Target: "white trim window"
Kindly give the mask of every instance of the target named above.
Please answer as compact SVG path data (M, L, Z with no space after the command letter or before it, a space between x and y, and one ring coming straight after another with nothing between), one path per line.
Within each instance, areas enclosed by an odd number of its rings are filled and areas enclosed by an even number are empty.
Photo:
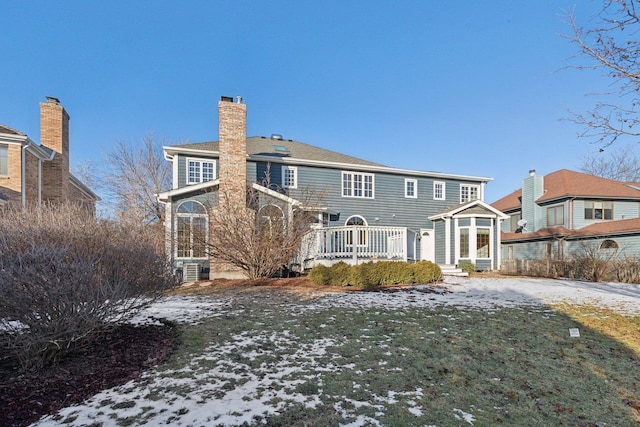
M342 196L345 197L365 198L374 199L374 174L342 171Z
M474 262L479 259L492 259L492 232L490 227L470 226L468 227L460 227L458 233L459 255L459 259L469 259Z
M436 200L445 200L446 198L445 194L446 188L446 183L442 181L434 181L433 186L433 199Z
M409 179L407 178L404 180L405 184L405 198L417 198L417 188L418 184L417 179Z
M216 162L212 160L195 159L189 158L187 160L187 184L194 184L211 181L216 178Z
M8 146L6 145L0 145L0 176L7 176L8 174Z
M480 199L480 187L477 185L470 185L460 184L460 203L465 203L471 201Z
M284 188L297 189L297 167L293 166L282 166L282 187Z
M193 200L188 200L181 203L178 207L176 213L176 231L176 258L207 258L206 250L208 238L208 215L205 207L200 202Z

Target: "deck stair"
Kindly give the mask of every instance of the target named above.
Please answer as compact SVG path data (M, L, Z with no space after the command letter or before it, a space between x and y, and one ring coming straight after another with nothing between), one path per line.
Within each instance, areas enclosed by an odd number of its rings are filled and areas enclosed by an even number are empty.
M454 265L446 264L439 264L439 266L442 272L443 276L449 276L468 277L469 273L461 269Z

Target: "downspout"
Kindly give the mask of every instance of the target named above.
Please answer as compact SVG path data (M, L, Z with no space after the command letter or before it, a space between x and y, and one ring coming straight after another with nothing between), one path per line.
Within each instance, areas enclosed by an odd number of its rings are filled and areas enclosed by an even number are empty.
M22 147L21 164L21 198L22 208L25 209L26 207L26 149L31 145L31 141L27 138L27 143Z

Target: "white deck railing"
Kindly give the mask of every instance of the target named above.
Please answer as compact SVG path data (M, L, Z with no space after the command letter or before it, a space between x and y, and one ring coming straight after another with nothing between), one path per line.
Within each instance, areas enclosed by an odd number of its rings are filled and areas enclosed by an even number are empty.
M416 233L404 227L360 226L346 226L342 227L332 227L317 229L310 233L303 249L303 260L343 260L346 262L356 264L360 261L389 259L387 260L415 260L416 252Z

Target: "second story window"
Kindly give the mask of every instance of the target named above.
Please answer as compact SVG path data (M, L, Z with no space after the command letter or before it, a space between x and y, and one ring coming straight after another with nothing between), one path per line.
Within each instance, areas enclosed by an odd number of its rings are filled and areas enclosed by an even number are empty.
M405 179L405 197L408 198L417 198L417 180L415 179Z
M607 220L613 220L613 201L584 201L584 208L585 214L584 219Z
M479 186L475 185L464 185L460 184L460 203L463 203L479 199Z
M187 184L194 184L203 182L207 182L215 179L216 170L215 167L215 161L211 160L187 159L187 165L188 171Z
M342 197L374 198L374 175L372 174L351 172L342 172Z
M8 175L8 146L4 145L0 145L0 176L4 176Z
M551 226L562 225L564 224L564 206L562 205L547 208L547 226Z
M433 188L433 199L436 200L445 200L445 182L438 181L434 181Z
M282 166L282 188L290 188L294 189L297 188L297 167L289 166Z

